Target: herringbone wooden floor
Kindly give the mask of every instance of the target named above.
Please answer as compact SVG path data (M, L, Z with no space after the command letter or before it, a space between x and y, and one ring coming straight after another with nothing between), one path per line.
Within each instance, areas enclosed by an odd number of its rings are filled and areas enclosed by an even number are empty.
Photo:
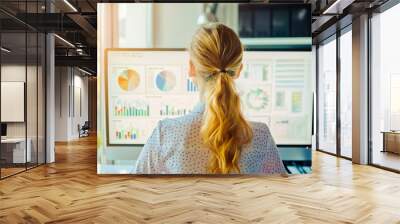
M367 166L352 165L349 161L340 159L321 153L314 153L314 174L285 177L148 177L122 176L97 176L96 171L96 146L95 137L67 144L58 144L55 164L40 167L10 178L0 181L0 223L179 223L374 223L400 223L400 175Z

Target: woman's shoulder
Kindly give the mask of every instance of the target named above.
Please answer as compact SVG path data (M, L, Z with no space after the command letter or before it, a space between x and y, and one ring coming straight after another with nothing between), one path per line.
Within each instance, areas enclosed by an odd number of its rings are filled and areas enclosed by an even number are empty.
M272 137L272 135L269 128L267 124L262 122L250 122L253 132L253 143L257 143L256 144L260 142L269 141Z
M269 134L269 128L267 124L262 122L257 122L251 121L249 122L253 130L253 132L268 132Z
M194 123L201 122L201 118L200 120L199 117L195 116L193 116L189 114L189 115L182 116L173 118L165 118L159 121L159 126L162 132L163 130L168 131L180 129L184 129L189 126L192 126L193 124Z

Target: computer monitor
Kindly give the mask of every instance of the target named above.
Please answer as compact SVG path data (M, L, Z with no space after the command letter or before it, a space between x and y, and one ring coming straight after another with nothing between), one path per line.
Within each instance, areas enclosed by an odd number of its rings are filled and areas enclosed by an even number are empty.
M199 94L198 89L187 74L188 70L189 55L186 51L159 49L150 50L136 49L110 49L107 53L106 94L107 138L108 145L144 145L159 121L165 118L181 116L189 113L198 101ZM242 101L243 112L248 120L266 123L270 128L276 143L282 145L311 145L312 113L311 62L310 52L285 52L245 51L243 59L243 70L239 79L235 80L237 89Z
M5 123L1 123L1 137L6 137L7 135L7 124Z

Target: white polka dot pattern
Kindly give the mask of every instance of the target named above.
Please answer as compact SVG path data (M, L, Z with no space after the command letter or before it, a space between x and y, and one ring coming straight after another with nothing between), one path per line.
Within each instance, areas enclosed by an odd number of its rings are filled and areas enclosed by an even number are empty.
M141 174L207 174L207 168L211 153L202 143L200 132L202 117L204 110L204 104L198 104L190 114L180 117L172 119L165 119L159 122L148 140L147 144L143 148L138 158L134 173ZM239 163L241 174L287 174L279 155L276 145L266 124L255 122L251 122L253 130L253 136L252 143L245 147L242 151Z

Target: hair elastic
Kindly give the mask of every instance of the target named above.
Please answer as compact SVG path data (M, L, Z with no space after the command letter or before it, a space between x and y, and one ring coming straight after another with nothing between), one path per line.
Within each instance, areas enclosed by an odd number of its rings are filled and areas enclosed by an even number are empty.
M224 69L217 71L206 77L206 81L208 81L215 78L216 75L221 73L226 74L231 77L234 77L236 74L235 75L235 71L231 70L227 70Z

